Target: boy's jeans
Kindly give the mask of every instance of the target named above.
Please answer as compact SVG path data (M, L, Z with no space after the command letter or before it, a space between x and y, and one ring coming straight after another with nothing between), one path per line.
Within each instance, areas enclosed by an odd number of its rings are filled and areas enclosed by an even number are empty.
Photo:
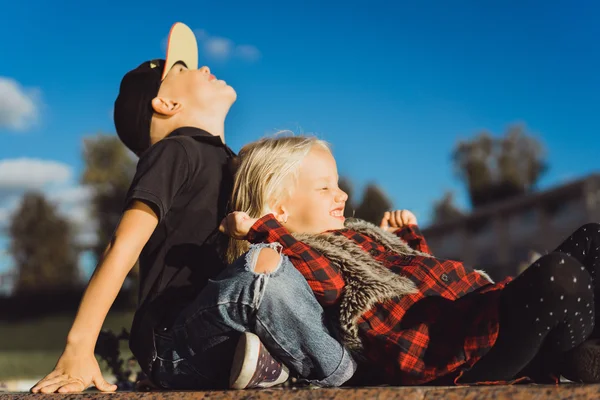
M153 382L166 389L208 389L227 388L234 350L241 333L247 330L257 334L272 355L287 366L292 374L309 383L320 386L339 386L351 378L357 367L347 351L331 334L325 325L324 312L304 278L294 267L286 256L282 255L279 266L271 274L258 274L253 271L260 248L268 247L278 249L278 244L253 244L245 257L241 257L207 285L195 300L180 316L172 329L167 332L156 332L155 336L158 356L152 368Z

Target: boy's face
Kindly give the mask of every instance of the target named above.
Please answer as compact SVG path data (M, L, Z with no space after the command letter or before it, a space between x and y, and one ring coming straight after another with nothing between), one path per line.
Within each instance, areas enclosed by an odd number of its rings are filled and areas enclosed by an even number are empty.
M311 233L320 233L331 230L344 228L344 219L343 215L345 204L348 198L347 194L338 187L338 174L335 160L330 151L320 146L315 145L299 166L297 184L290 197L281 204L288 213L288 219L285 225L290 232Z
M176 64L168 73L161 85L158 96L170 99L181 103L186 110L203 110L210 111L223 110L227 112L237 97L235 90L224 81L216 79L216 77L210 73L210 69L205 66L196 70L189 70L182 64Z

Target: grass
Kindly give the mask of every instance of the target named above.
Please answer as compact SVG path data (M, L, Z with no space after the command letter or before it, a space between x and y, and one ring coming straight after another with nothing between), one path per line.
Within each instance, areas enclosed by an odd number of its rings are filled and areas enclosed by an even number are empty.
M42 377L52 371L64 347L66 337L75 315L57 315L34 320L11 323L4 321L0 324L0 372L0 381L12 379L35 378ZM122 328L130 329L133 313L129 312L109 313L102 329L109 329L116 333L120 332ZM127 344L124 340L121 344L121 357L125 359L131 356ZM105 370L105 366L101 363L101 369Z

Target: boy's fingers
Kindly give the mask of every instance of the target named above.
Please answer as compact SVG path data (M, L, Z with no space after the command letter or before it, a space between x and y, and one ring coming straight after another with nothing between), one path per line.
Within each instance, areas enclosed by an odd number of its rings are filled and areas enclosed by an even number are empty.
M117 390L117 385L111 384L106 381L102 376L97 376L99 377L95 377L93 381L95 386L100 390L104 392L113 392Z
M37 383L32 387L31 386L30 392L35 393L37 393L41 387L43 383L43 380Z
M57 377L64 375L61 373L63 372L56 371L52 371L52 372L35 384L30 390L32 392L37 392L43 387L49 384L47 383Z
M54 370L45 377L44 376L44 380L54 378L58 376L62 376L65 375L62 371L58 370Z
M38 393L42 391L42 389L46 387L55 383L56 383L55 379L50 379L44 378L34 386L31 388L31 392L36 393Z
M47 394L48 393L52 393L56 392L56 390L62 386L66 383L68 382L64 381L61 381L58 383L54 384L45 386L40 389L40 392L43 393Z
M44 381L39 383L37 386L47 386L55 384L60 382L65 381L68 379L66 375L62 375L57 377L48 379L44 379Z
M77 380L73 380L64 384L56 391L60 393L78 392L83 391L85 388L82 382Z

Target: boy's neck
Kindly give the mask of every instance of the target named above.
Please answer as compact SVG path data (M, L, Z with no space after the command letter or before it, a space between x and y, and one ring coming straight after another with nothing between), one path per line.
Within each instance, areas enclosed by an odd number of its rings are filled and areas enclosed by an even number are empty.
M215 120L210 120L194 121L189 121L189 123L181 123L175 124L171 126L164 130L165 133L163 137L160 136L151 140L152 144L160 140L176 130L185 127L192 127L204 130L214 136L219 136L225 145L224 121Z
M219 123L200 126L196 125L197 128L202 129L211 134L215 136L219 136L221 139L223 143L225 143L224 122Z
M224 126L225 122L224 117L222 118L215 116L210 117L202 116L202 118L198 118L193 120L186 121L189 122L184 126L190 126L198 128L203 130L215 136L219 136L225 144ZM181 123L177 125L182 125Z

